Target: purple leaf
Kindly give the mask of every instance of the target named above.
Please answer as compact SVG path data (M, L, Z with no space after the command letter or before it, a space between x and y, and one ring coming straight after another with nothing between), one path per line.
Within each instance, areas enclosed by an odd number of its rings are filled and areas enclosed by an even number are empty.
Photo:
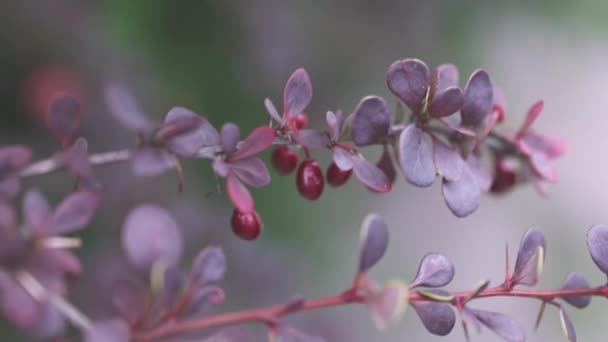
M256 157L247 157L249 158L236 160L229 163L230 168L241 181L253 187L263 187L269 184L271 180L270 175L265 165L262 160Z
M0 201L0 241L8 241L13 237L10 235L18 234L16 231L16 214L14 209L5 202Z
M438 121L450 129L463 135L469 137L476 137L476 132L466 127L460 126L461 122L460 116L462 115L458 112L452 115L445 117Z
M73 137L80 126L81 116L81 105L75 98L69 95L60 95L52 100L46 120L46 122L50 130L60 139L69 139Z
M120 319L114 319L114 320L94 322L90 329L86 331L84 338L85 342L130 342L130 329L127 323Z
M352 169L354 165L354 158L358 158L350 152L343 148L339 146L334 146L332 149L332 159L338 168L343 171L347 171Z
M482 162L479 157L471 153L466 159L466 163L469 169L472 173L476 180L479 186L481 191L487 192L491 187L493 181L493 177L490 171Z
M526 338L523 330L518 323L505 314L481 310L469 309L468 311L481 323L505 340L511 342L524 342Z
M0 148L0 181L7 176L5 175L11 174L20 170L26 166L31 161L32 153L30 148L25 146L19 145L13 145Z
M87 151L88 149L88 143L85 138L80 137L74 142L70 148L61 152L54 157L54 159L58 165L65 167L69 174L75 178L76 178L81 188L95 192L99 192L101 185L94 175Z
M563 331L569 342L576 342L577 338L576 337L576 333L573 325L569 316L563 307L560 307L559 311L560 315L560 320Z
M437 118L444 117L448 116L460 110L463 104L463 97L461 89L457 87L451 87L435 95L428 108L429 114L433 117Z
M31 228L38 227L42 226L45 221L51 214L51 209L46 199L39 190L35 189L27 191L24 196L23 203L23 217L27 225Z
M482 123L491 110L493 99L493 88L488 74L483 70L476 70L468 80L464 90L464 100L461 112L463 125L477 126Z
M273 103L270 99L266 98L264 101L264 104L267 111L271 118L275 120L278 123L282 123L282 119Z
M353 120L351 126L351 137L356 146L365 146L378 143L388 135L390 130L392 115L384 99L376 96L367 96L360 101L355 110Z
M424 101L429 87L430 79L430 72L425 63L417 59L404 59L395 62L389 67L387 75L387 85L394 95L400 99L415 113L419 114L422 110Z
M532 286L536 284L542 271L544 259L546 254L546 245L544 236L542 232L536 229L529 229L524 235L521 240L519 250L511 280L515 284L521 284L523 285Z
M169 150L178 155L184 157L189 157L193 156L204 146L214 146L219 144L219 137L218 133L212 125L204 118L186 108L178 107L173 107L167 114L163 125L167 125L182 120L191 121L191 128L168 139L166 144Z
M142 147L134 152L131 158L131 167L135 175L140 176L157 176L170 169L174 166L175 162L168 153L160 149L149 147Z
M297 142L305 147L312 149L318 149L327 147L330 142L326 132L314 129L299 129L294 137Z
M453 310L450 304L439 302L431 302L425 303L422 302L418 303L411 303L411 305L414 309L427 330L432 334L440 336L446 336L451 332L455 324L456 318Z
M379 330L383 331L387 329L398 322L407 308L406 301L408 293L408 289L406 285L397 281L391 281L384 286L380 292L369 295L366 299L366 303L374 322Z
M331 133L331 139L335 141L338 141L342 132L342 115L341 111L339 111L335 113L329 110L326 114L326 121Z
M559 178L558 172L557 171L550 162L550 161L544 153L533 152L530 158L530 162L533 169L542 179L552 182L557 182Z
M230 155L230 160L234 161L238 159L243 159L257 154L263 151L272 145L274 138L274 130L268 126L260 126L252 131L239 146L237 150Z
M448 145L439 139L433 136L433 153L436 170L441 176L450 181L456 181L461 177L464 166L464 162L457 149Z
M250 193L247 189L238 179L235 175L229 174L226 179L226 190L230 199L238 210L244 213L251 213L254 209L254 201Z
M376 214L368 214L364 220L361 227L359 253L359 265L358 269L359 273L365 273L378 262L384 255L388 247L389 235L388 228L382 217Z
M72 194L62 201L54 211L51 219L50 228L52 233L56 235L70 233L80 230L89 224L93 217L98 206L99 202L98 196L93 193L86 191L80 191Z
M122 245L131 264L141 271L149 271L154 263L161 261L166 265L171 266L177 264L181 256L183 247L183 238L179 228L167 210L154 205L142 205L132 210L127 217L123 225L122 236Z
M463 168L461 177L455 181L450 181L446 179L443 179L442 186L442 194L447 205L454 215L458 217L465 217L473 213L479 207L480 203L481 194L479 186L477 182L469 168L465 166Z
M141 109L139 105L127 88L123 84L109 84L105 90L106 100L112 114L120 121L123 126L135 131L148 131L152 129L153 125L147 118Z
M19 284L14 279L14 278L4 271L0 271L0 309L4 317L5 317L18 327L25 328L32 325L39 319L41 314L39 303Z
M587 235L587 243L590 254L594 262L603 273L608 274L608 225L595 225L591 227Z
M570 272L566 277L560 288L561 290L576 289L589 289L590 285L589 284L582 274L575 272ZM579 309L584 308L590 304L591 300L591 296L577 296L575 297L563 297L563 301L564 300L573 306L579 308Z
M223 177L226 177L230 171L230 165L222 159L218 158L217 158L213 160L212 167L217 176Z
M224 302L225 296L224 292L221 288L211 285L199 287L198 288L189 304L187 314L190 315L197 315L203 313L203 311L211 306L215 306L220 305Z
M312 98L312 86L308 74L305 69L299 68L292 74L286 83L284 90L284 113L291 117L303 112L304 110L310 103Z
M426 141L422 130L414 124L410 124L403 131L400 136L399 143L399 159L401 167L406 179L412 184L421 187L427 187L433 184L436 174L431 149Z
M11 199L16 196L19 192L21 187L18 176L12 176L4 179L0 179L0 200L5 199Z
M146 298L140 294L144 291L142 284L136 283L130 278L123 278L125 277L117 279L113 284L111 298L113 306L123 318L129 322L136 322L143 318L147 307Z
M353 170L357 178L364 184L368 187L375 191L380 192L389 192L391 189L391 181L383 171L374 164L369 162L359 155L358 157L353 158Z
M530 130L531 127L536 120L539 116L544 106L544 102L541 100L532 105L528 112L525 120L518 132L519 136L526 132Z
M39 309L41 313L40 318L32 325L25 329L27 334L38 340L51 340L65 333L66 327L66 321L62 313L53 305L47 302L41 304Z
M395 183L396 177L397 172L395 166L389 152L388 146L384 144L382 156L376 164L377 167L385 174L389 181L391 185Z
M429 287L433 288L445 286L450 283L454 276L455 272L454 266L445 255L434 253L429 253L424 256L420 263L416 277L409 285L410 288L421 287Z
M223 278L226 270L226 261L224 253L220 247L206 247L198 254L193 263L190 274L190 281L199 285L218 282Z
M457 87L459 83L459 72L456 66L452 64L442 64L437 66L433 73L433 76L431 82L431 89L433 97L437 94L445 90L450 87Z
M227 123L222 126L220 136L220 140L224 153L232 153L236 149L238 144L240 140L240 128L236 124L232 123Z

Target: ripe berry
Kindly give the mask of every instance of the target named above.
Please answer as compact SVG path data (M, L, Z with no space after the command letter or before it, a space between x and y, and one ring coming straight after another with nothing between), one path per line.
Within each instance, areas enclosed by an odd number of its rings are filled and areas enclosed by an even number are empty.
M347 182L350 177L352 173L352 169L345 171L340 169L336 164L332 162L328 168L326 173L326 177L329 184L336 187L343 185Z
M301 129L307 126L308 122L308 118L306 114L304 113L300 113L296 115L294 119L295 125L297 129Z
M506 192L513 188L517 181L517 177L514 166L509 164L506 160L500 160L496 162L494 179L491 187L490 192L497 194Z
M298 164L298 152L291 150L285 146L279 146L273 151L271 159L274 167L280 174L286 175L294 171Z
M322 171L319 165L315 160L307 159L301 163L298 169L296 180L296 183L298 191L303 197L309 200L316 200L321 196L324 186L324 180Z
M263 228L263 224L260 217L257 212L242 212L235 208L232 215L231 220L231 224L233 232L239 237L244 240L253 240L257 238L260 234Z

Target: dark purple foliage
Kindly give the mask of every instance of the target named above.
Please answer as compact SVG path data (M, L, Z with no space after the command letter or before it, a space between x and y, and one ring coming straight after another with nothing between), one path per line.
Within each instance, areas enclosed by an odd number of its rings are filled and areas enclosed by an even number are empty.
M484 70L477 70L472 74L464 88L464 99L461 111L462 119L462 123L474 127L479 126L484 120L491 110L493 99L493 88L488 75Z
M564 290L571 289L589 289L590 285L589 284L583 275L577 272L570 272L566 277L560 288ZM576 297L564 297L564 300L573 306L581 309L586 307L590 304L591 300L591 296L578 296Z
M544 236L542 232L536 229L531 229L526 232L522 238L517 256L516 262L513 273L511 277L511 281L514 285L519 284L530 286L536 285L539 276L542 271L542 267L546 253L546 245Z
M409 124L400 135L398 148L399 152L399 159L401 167L407 181L414 185L421 187L427 187L433 184L436 174L431 148L425 138L422 130L414 124Z
M425 63L417 59L404 59L395 62L390 66L387 75L387 84L390 90L401 100L415 113L420 113L423 108L423 102L426 96L430 82L430 72Z
M410 288L421 287L430 287L432 288L445 286L450 283L454 276L455 272L454 266L445 255L434 253L426 254L421 261L415 279L409 284Z
M392 117L385 100L376 96L367 96L360 101L353 114L351 134L353 142L358 146L365 146L381 142L389 133L391 125Z
M519 324L507 315L501 313L482 310L470 309L466 310L478 321L508 342L524 342L526 339L524 331Z
M451 332L455 324L456 318L454 311L449 303L430 302L428 303L412 303L411 305L414 309L425 327L432 334L440 336L446 336Z
M376 214L370 214L364 220L361 228L360 239L359 265L358 270L359 273L365 273L378 262L379 262L386 252L388 246L389 236L388 227L382 218Z
M594 225L589 231L587 235L587 243L589 251L593 260L599 269L606 274L608 274L608 225Z

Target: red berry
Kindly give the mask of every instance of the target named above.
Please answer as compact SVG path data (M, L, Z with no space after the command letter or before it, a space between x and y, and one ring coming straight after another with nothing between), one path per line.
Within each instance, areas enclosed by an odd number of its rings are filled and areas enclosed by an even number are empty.
M294 171L298 164L298 152L291 150L285 146L279 146L273 151L271 160L274 167L280 174L286 175Z
M247 240L253 240L257 238L260 234L263 228L263 224L260 217L257 212L242 212L235 208L232 215L231 219L231 223L232 229L235 234L242 239Z
M319 165L315 160L307 159L301 163L298 169L296 180L296 183L298 191L303 197L309 200L316 200L321 196L324 186L324 180L322 171Z
M294 117L295 126L298 130L303 128L307 126L308 122L308 118L306 114L304 113L299 113Z
M336 164L332 162L328 168L326 173L326 177L329 184L336 187L343 185L347 182L350 177L352 173L352 169L345 171L340 169Z
M513 188L517 181L517 177L514 165L510 165L506 160L500 160L496 162L494 179L490 191L493 193L497 194L506 192Z

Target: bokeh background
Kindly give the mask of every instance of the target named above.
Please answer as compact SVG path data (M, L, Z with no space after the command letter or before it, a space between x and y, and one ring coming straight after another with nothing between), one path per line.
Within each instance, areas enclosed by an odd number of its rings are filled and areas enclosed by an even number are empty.
M296 67L306 66L313 82L314 96L308 115L319 128L326 109L352 110L362 96L374 94L393 99L385 86L386 69L396 58L419 57L432 66L448 61L460 66L462 79L479 66L489 71L493 81L502 87L508 99L506 129L517 127L529 105L544 98L545 110L537 125L538 129L570 140L570 151L559 163L561 180L544 200L530 187L522 187L503 197L485 197L479 211L465 219L455 219L443 203L438 186L419 190L399 179L392 194L374 195L354 181L337 190L327 188L321 199L311 204L297 195L294 178L274 175L271 186L255 191L258 209L265 221L265 233L254 243L239 242L229 231L230 203L224 195L205 195L216 188L210 165L204 161L186 162L186 192L177 194L173 172L153 179L135 179L124 164L97 169L103 184L105 202L85 237L83 256L88 274L76 283L71 298L90 315L108 315L107 300L91 291L107 288L120 263L119 232L124 215L138 203L155 203L170 209L187 234L188 257L207 244L221 245L228 255L229 271L226 280L226 309L274 304L297 294L315 296L337 292L349 284L355 266L360 222L368 211L383 214L391 229L391 245L385 259L372 273L379 279L401 278L408 282L414 275L420 258L429 251L446 253L456 265L457 275L449 289L471 288L485 279L501 282L504 262L504 245L508 242L513 256L523 232L532 226L542 228L548 240L548 255L541 287L557 287L569 270L583 272L593 284L606 281L589 259L585 243L586 230L594 223L608 222L607 128L608 102L605 87L608 82L607 2L602 0L566 1L181 1L151 1L3 0L0 7L0 144L21 143L34 146L35 158L44 158L59 148L41 120L49 96L59 90L72 92L82 98L86 114L83 135L88 138L91 151L104 151L133 144L135 138L111 117L101 95L104 83L117 79L129 84L150 116L160 119L172 105L182 105L203 114L217 126L227 121L239 122L244 132L267 121L262 100L267 96L280 103L284 81ZM449 337L441 338L427 334L412 309L406 313L403 323L386 334L378 334L362 306L295 315L287 321L331 341L463 341L463 334L458 325ZM480 300L475 306L510 312L526 329L529 341L564 341L557 312L550 310L537 333L532 330L538 303L530 300ZM570 310L580 341L606 341L608 305L597 297L586 311ZM26 182L28 187L40 187L56 201L73 185L67 176L59 174ZM2 341L28 341L27 337L4 324ZM488 330L474 341L497 341ZM327 155L319 155L323 165L328 166Z

